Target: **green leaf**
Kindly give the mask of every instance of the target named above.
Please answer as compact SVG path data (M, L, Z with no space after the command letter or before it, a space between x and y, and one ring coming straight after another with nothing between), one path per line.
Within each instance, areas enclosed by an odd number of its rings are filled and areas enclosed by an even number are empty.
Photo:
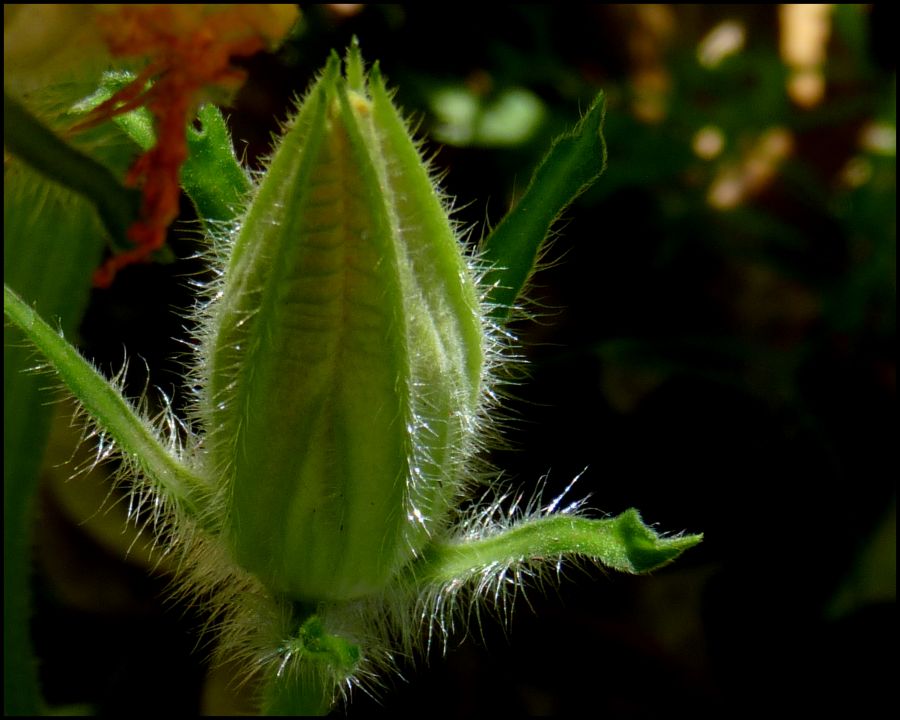
M606 149L602 131L605 109L605 96L601 92L573 131L556 139L547 155L536 170L528 187L520 200L482 244L482 256L489 266L484 282L489 287L488 300L492 308L492 316L499 321L505 320L533 270L541 248L553 224L569 204L599 178L606 166Z
M129 112L117 115L111 118L114 124L144 152L150 150L156 142L156 135L153 116L147 106L140 106ZM103 75L99 86L94 93L77 104L73 109L78 112L86 115L127 87L135 80L136 76L133 72L125 71L109 71Z
M564 514L559 514L527 519L509 528L478 539L461 542L435 543L413 567L415 582L420 585L458 583L471 577L481 576L485 571L506 569L518 563L578 556L587 558L612 569L635 574L646 573L670 563L682 553L702 541L702 535L661 536L643 522L637 510L630 509L613 518L593 519Z
M4 327L4 706L7 714L32 715L39 713L37 671L29 637L32 542L34 529L34 501L40 467L53 411L41 389L47 379L24 371L34 364L34 353L15 327ZM49 180L14 157L7 161L4 174L4 282L28 295L29 301L58 319L61 330L74 336L88 301L92 272L100 260L105 239L98 217L87 200Z

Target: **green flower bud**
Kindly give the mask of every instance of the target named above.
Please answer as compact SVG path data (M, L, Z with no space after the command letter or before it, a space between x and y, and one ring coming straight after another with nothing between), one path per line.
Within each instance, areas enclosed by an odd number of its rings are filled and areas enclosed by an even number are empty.
M348 54L346 78L335 55L299 108L251 204L232 247L209 315L200 416L208 431L206 455L226 517L222 531L238 563L256 574L269 588L300 600L343 600L378 591L443 528L459 494L479 417L486 349L485 325L475 280L441 198L375 67L366 79L358 49Z

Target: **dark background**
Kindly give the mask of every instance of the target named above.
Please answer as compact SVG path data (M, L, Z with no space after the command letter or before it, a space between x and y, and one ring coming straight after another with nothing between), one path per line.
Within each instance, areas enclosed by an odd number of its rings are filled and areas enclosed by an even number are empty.
M356 34L366 59L378 60L402 107L417 120L464 222L479 229L500 219L554 136L571 125L600 89L607 93L608 172L568 210L528 297L535 318L514 324L527 362L525 378L511 389L509 447L491 456L506 480L529 491L546 474L548 499L584 470L572 497L588 496L597 516L634 506L661 531L705 532L704 543L652 577L610 576L597 569L566 568L558 589L533 590L517 607L507 631L491 620L467 639L455 638L445 659L435 654L382 691L379 704L358 691L348 715L407 712L443 716L570 714L611 718L728 717L755 711L864 714L893 700L895 677L896 238L895 155L859 142L872 121L886 122L896 138L895 22L886 6L840 6L832 13L822 100L801 108L786 94L777 6L420 5L362 7L354 11L304 6L301 30L278 54L248 60L249 81L229 113L238 149L253 165L333 47L342 51ZM91 520L74 516L56 490L47 489L42 507L36 635L46 698L55 705L89 705L101 713L199 712L206 648L194 648L200 614L165 601L165 567L154 576L97 540ZM182 278L201 269L191 260L124 270L111 290L96 292L81 334L83 350L104 368L119 367L124 347L147 362L153 384L177 389L184 322L176 310L191 303ZM449 142L434 93L451 86L486 111L509 89L526 89L543 114L533 133L515 141L471 132L469 140ZM728 209L709 202L710 189L729 168L746 181L761 138L776 127L790 138L790 152ZM697 45L721 22L731 20L745 28L743 48L710 69L698 63ZM703 160L691 147L697 131L717 126L726 142L717 157ZM175 256L189 258L197 240L184 223L171 234ZM139 393L147 373L135 362L130 380Z

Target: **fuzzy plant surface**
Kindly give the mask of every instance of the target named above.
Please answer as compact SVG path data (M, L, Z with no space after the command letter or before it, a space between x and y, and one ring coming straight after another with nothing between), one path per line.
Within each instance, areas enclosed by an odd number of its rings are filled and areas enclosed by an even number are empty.
M284 129L264 172L253 180L237 165L222 117L209 105L200 112L201 130L190 129L180 181L208 228L208 258L217 279L199 289L184 390L192 397L187 417L168 409L152 418L86 361L15 289L5 285L4 313L80 406L99 462L114 459L133 496L132 513L178 563L177 592L210 610L218 660L238 661L257 690L262 714L327 714L355 687L377 688L380 676L395 673L398 658L421 656L475 619L482 604L503 606L524 585L556 572L564 562L585 561L628 573L647 573L668 563L701 540L701 535L660 535L632 509L614 517L593 518L583 503L564 496L517 503L482 458L495 438L507 363L514 361L515 341L505 326L552 225L566 205L600 175L605 162L602 95L572 132L556 140L517 206L475 250L470 250L375 64L367 72L356 44L343 61L334 53ZM4 128L7 146L38 171L76 191L94 205L111 236L138 204L126 187L111 195L78 179L92 170L87 157L73 148L63 171L41 161L44 145L27 144L42 127L12 104L19 125ZM153 145L154 123L142 107L116 116L117 129L144 151ZM93 106L121 97L122 79L112 78Z

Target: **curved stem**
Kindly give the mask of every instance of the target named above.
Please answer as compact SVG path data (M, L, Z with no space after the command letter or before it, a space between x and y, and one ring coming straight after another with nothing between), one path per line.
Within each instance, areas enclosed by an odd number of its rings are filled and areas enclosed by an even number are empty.
M124 454L138 460L142 468L179 506L193 517L202 519L201 506L206 487L205 482L177 460L160 442L149 424L143 419L114 386L77 352L74 347L62 338L10 288L4 285L4 313L9 320L19 328L59 375L66 386L94 419L115 441Z

